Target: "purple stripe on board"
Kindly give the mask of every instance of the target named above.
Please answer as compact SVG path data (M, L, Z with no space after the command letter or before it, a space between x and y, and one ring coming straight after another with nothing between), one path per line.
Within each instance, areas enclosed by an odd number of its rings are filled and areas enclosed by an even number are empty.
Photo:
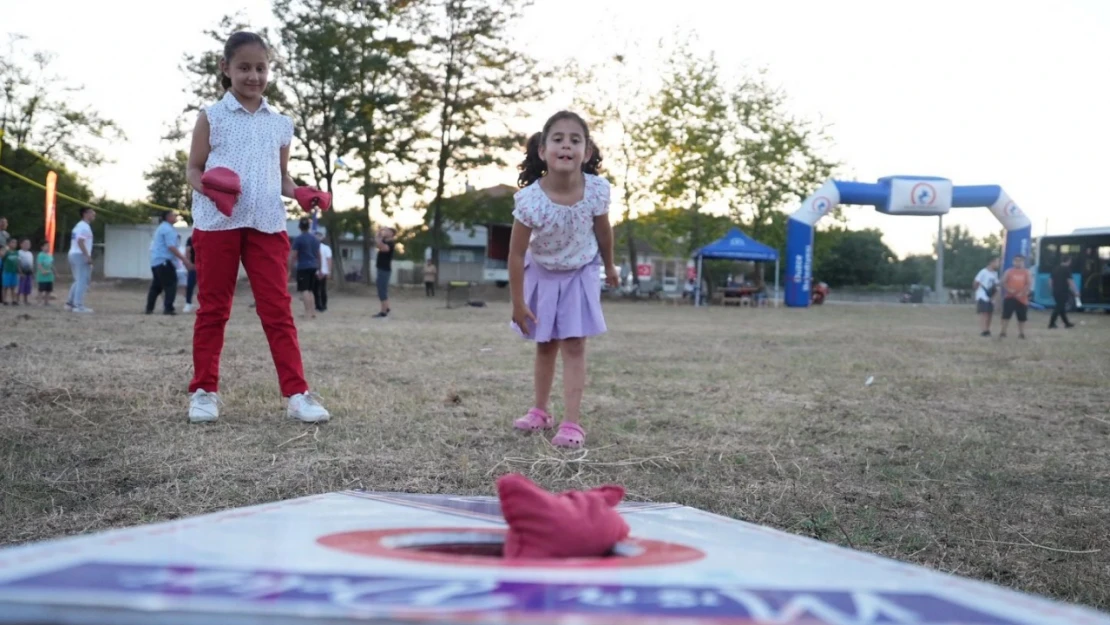
M215 600L243 611L264 602L272 614L273 607L287 604L292 615L296 605L314 604L320 608L387 613L399 611L520 613L557 616L567 614L668 617L690 619L742 620L835 625L954 625L1018 625L1014 622L936 595L917 592L892 592L861 589L838 591L795 589L767 589L726 586L679 587L533 583L492 580L437 579L314 574L288 572L100 563L88 563L0 584L0 592L24 589L56 592L52 605L66 605L66 592L103 592L124 607L142 595L176 599L173 609L187 609L190 599Z

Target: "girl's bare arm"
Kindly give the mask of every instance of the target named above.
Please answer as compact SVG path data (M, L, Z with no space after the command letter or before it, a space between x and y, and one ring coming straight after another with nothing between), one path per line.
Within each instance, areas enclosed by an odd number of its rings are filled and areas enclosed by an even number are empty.
M201 112L194 127L187 169L187 180L192 188L203 194L203 187L201 182L210 151L210 126L206 114Z

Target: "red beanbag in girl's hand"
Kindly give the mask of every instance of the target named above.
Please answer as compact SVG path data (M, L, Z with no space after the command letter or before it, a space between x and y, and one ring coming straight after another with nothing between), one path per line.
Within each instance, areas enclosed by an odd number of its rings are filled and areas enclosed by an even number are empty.
M509 474L500 478L497 483L502 513L509 527L506 537L503 553L505 558L576 558L604 556L629 535L630 528L616 510L625 493L621 486L607 485L587 491L570 491L558 494L549 493L520 474Z
M309 212L316 206L325 211L330 208L332 198L331 194L312 187L302 186L295 189L294 194L296 200L304 211Z
M218 210L229 218L241 192L241 185L239 176L232 170L224 167L218 167L209 170L204 173L201 180L204 191L204 195L211 199L216 205Z

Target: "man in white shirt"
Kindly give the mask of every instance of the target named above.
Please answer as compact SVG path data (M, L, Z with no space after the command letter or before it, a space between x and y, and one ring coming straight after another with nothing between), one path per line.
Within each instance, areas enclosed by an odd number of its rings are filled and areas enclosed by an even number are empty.
M331 273L333 252L331 248L324 241L324 234L317 231L316 236L320 243L320 267L318 271L315 292L314 290L315 307L318 312L327 312L327 280Z
M96 216L95 210L84 206L80 211L80 220L72 229L70 250L67 257L74 280L67 299L66 307L76 313L92 313L93 310L85 306L85 296L91 282L93 259L92 255L93 251L94 237L91 225Z
M981 336L986 337L991 336L990 328L994 310L994 300L998 291L999 281L998 271L999 265L999 257L992 257L988 263L976 276L973 284L976 300L976 310L980 317L981 323Z

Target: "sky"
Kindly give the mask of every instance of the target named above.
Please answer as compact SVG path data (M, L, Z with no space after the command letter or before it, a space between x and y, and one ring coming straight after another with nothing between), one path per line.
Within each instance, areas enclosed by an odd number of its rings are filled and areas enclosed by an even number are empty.
M655 42L679 32L688 34L703 52L713 51L727 75L766 67L771 81L786 91L793 112L828 126L833 142L828 154L844 164L839 177L867 181L894 174L944 176L959 184L1000 184L1033 220L1035 235L1110 224L1106 209L1091 201L1089 186L1106 174L1110 124L1106 103L1110 98L1110 2L1091 1L955 0L907 1L825 0L683 0L536 0L513 30L515 41L546 66L557 71L569 61L599 62L630 44L656 50ZM195 0L154 4L129 0L86 1L51 0L48 17L27 0L0 0L0 32L27 35L31 47L55 53L54 71L85 87L72 97L118 122L128 138L105 147L112 163L82 172L96 192L120 200L145 199L143 173L158 157L177 148L159 139L183 107L185 78L179 69L183 54L211 45L202 32L225 14L242 11L255 27L271 23L269 0ZM868 207L846 207L850 228L880 228L888 245L898 254L929 253L936 230L936 218L885 216ZM980 237L1001 228L986 209L953 209L944 224L964 224ZM557 91L550 100L531 107L520 127L538 130L548 114L569 103L572 94ZM481 171L470 178L476 186L515 182L514 170ZM337 207L358 205L353 188L337 192ZM658 76L654 59L644 56L646 82ZM396 217L401 226L412 221L411 213Z

